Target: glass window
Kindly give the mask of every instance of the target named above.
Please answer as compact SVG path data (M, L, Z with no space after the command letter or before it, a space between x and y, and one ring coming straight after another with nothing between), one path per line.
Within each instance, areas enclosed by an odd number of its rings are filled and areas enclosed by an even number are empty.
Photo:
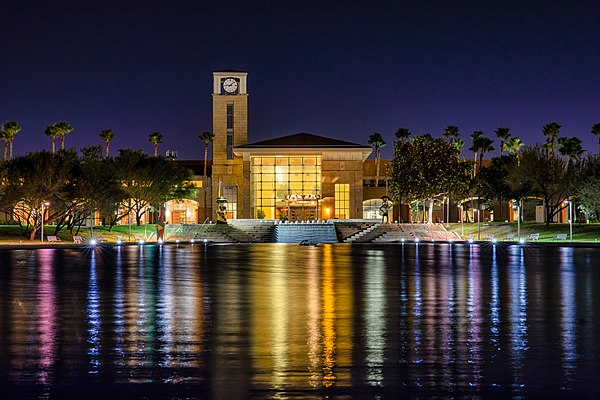
M237 219L237 208L238 190L237 186L223 186L222 196L228 200L226 214L227 219Z
M335 210L335 218L344 219L349 219L350 202L349 189L349 184L335 184L335 204L334 202Z
M233 130L234 128L234 107L233 103L227 103L227 129L229 130Z
M227 159L233 159L233 134L228 133L227 136Z
M251 157L252 170L251 179L253 214L255 218L259 215L258 210L267 218L279 218L280 213L285 211L288 207L293 206L286 198L291 195L308 195L321 196L321 182L320 157ZM309 165L310 173L305 172L305 165Z

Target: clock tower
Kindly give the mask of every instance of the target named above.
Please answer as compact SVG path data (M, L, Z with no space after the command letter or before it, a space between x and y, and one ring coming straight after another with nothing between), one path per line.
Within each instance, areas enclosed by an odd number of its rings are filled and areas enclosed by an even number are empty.
M247 72L227 70L213 72L213 92L212 96L213 104L213 158L212 175L213 193L215 200L218 195L219 183L221 181L221 195L227 199L227 219L244 218L246 211L244 205L244 198L248 198L247 194L249 189L244 187L243 161L241 156L236 156L233 151L234 147L247 145L248 109Z

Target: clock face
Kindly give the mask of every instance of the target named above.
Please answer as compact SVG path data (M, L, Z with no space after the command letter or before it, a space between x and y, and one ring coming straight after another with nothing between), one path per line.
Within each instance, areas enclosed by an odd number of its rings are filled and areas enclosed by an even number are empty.
M238 87L238 81L233 78L227 78L223 80L222 84L223 90L227 93L234 93L237 91Z

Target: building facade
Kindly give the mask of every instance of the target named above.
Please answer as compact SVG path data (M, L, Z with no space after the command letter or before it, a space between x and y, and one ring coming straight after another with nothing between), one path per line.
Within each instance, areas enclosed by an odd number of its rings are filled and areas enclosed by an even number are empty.
M198 223L204 215L214 220L214 202L219 195L227 199L227 218L252 218L304 220L363 218L363 164L372 151L371 147L307 133L299 133L254 143L248 143L248 89L246 72L229 70L213 72L213 135L212 162L207 166L211 172L209 182L203 182L195 211L183 210L181 204L172 203L169 208L180 208L179 214L198 215Z

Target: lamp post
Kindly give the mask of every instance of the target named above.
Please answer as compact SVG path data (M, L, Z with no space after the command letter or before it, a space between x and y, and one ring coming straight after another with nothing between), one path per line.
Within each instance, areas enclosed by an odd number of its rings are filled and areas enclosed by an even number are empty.
M464 221L463 208L463 204L461 203L459 207L460 207L460 213L461 231L461 236L464 236Z
M572 235L573 233L572 228L573 216L573 212L572 201L570 200L566 200L566 202L568 206L568 210L569 226L570 240L572 243Z
M513 210L516 210L517 212L517 216L518 234L518 242L520 242L520 200L519 201L515 200L513 200L512 203Z
M42 202L41 207L41 241L43 244L44 238L44 222L45 210L45 206L49 206L49 202Z

